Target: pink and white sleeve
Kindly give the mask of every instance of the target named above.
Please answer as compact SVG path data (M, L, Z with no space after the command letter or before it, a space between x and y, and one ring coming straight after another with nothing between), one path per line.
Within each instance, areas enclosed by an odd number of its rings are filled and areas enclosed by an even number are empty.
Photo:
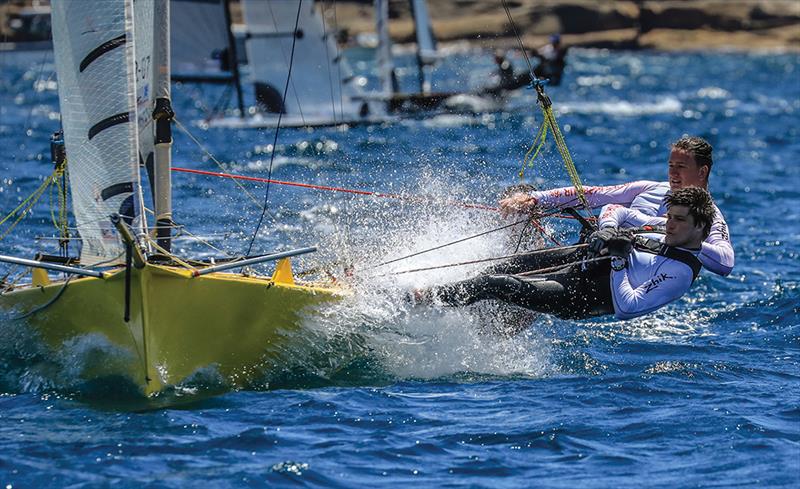
M629 206L638 195L659 185L658 182L648 181L637 181L624 184L611 186L589 186L583 187L586 200L593 209L608 204L618 204ZM536 198L540 206L546 209L574 206L580 203L575 187L564 187L543 191L536 191L529 193L532 197Z

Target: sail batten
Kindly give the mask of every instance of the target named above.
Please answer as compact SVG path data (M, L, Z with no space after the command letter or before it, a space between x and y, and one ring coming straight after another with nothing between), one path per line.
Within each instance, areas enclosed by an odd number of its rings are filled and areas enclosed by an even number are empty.
M137 47L138 37L147 37L147 15L152 26L152 2L134 2L130 0L52 0L52 25L62 122L68 165L74 217L81 240L81 262L85 265L121 263L124 248L110 219L111 214L120 214L139 236L145 232L139 163L140 125L147 100L141 93L150 91L146 77L141 77L142 60L147 58L148 45ZM134 24L143 31L137 37Z

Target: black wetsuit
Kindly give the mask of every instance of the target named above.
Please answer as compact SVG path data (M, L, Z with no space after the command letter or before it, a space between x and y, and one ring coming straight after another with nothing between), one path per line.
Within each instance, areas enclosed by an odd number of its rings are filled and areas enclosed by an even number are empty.
M432 288L427 293L446 304L457 306L468 305L481 300L496 299L536 311L567 319L577 319L615 313L610 286L610 264L608 260L587 264L585 269L576 262L586 257L586 248L574 249L567 248L550 250L521 256L487 269L484 274L468 280ZM528 276L512 275L523 272L543 269L571 263L559 270L538 275Z

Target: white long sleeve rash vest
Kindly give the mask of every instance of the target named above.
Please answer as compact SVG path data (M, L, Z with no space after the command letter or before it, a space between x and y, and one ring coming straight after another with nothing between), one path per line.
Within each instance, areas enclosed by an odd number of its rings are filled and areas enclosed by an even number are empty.
M690 288L694 279L693 269L685 262L634 249L629 253L627 266L620 270L611 272L610 281L615 317L622 320L633 318L647 314L683 296ZM663 242L664 236L659 234L646 234L643 236ZM697 255L699 250L685 250Z
M663 198L670 192L669 182L637 181L624 184L611 186L590 186L584 187L585 196L592 209L611 204L617 204L639 212L643 215L653 217L652 221L640 224L663 225L666 221L666 205ZM715 206L715 217L709 235L703 243L698 258L704 267L710 271L719 275L726 276L732 271L735 261L734 251L731 243L727 224L720 210ZM543 209L558 208L578 205L579 201L575 190L572 186L543 191L536 191L529 193ZM628 227L629 225L623 221L619 226Z

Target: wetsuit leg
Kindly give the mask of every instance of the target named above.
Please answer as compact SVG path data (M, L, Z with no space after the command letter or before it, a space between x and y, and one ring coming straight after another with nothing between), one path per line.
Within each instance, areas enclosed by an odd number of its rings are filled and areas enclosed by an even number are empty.
M498 300L536 311L554 315L563 318L577 319L593 316L613 313L613 306L610 292L608 271L601 269L588 272L580 270L580 266L573 266L564 271L541 276L525 277L504 274L484 275L471 279L430 289L426 293L429 298L434 298L448 305L457 306L469 305L482 300Z

